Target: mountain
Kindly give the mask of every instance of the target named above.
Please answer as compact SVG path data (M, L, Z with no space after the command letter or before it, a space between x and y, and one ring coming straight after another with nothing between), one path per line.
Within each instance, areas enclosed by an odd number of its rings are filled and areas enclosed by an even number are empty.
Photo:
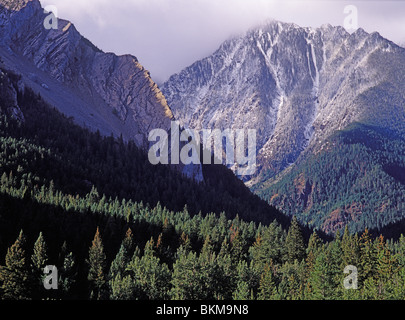
M173 115L162 93L147 71L134 56L128 55L118 56L113 53L104 53L78 32L71 22L58 18L57 29L46 29L44 22L50 15L42 9L38 0L24 0L12 1L0 0L0 56L3 67L22 76L20 85L29 87L39 94L49 103L66 115L72 117L76 123L107 136L112 134L116 137L122 136L125 141L134 140L138 146L145 149L149 147L148 134L152 129L162 129L170 132ZM203 179L201 165L181 165L175 167L186 175L199 181Z
M294 24L272 21L226 41L211 56L196 62L171 78L161 87L175 117L185 126L198 129L206 128L233 129L246 128L257 129L258 172L246 183L263 197L289 214L299 216L309 224L327 231L333 231L349 223L359 223L356 219L363 214L361 226L376 226L369 216L386 216L382 225L403 217L401 206L404 200L400 193L402 186L385 172L383 167L399 166L403 159L395 159L387 154L371 165L373 170L376 165L383 178L374 172L355 172L355 177L348 177L347 173L324 170L324 179L337 185L333 198L321 188L318 193L323 194L323 204L317 196L312 200L319 206L296 206L296 195L305 190L306 182L310 191L320 186L311 182L311 172L303 177L303 167L311 161L319 172L322 167L319 157L332 150L338 155L345 157L340 148L345 141L333 138L341 131L354 130L363 134L363 143L367 140L364 132L375 131L382 144L393 139L401 142L405 135L405 50L375 32L370 34L360 29L350 35L344 28L325 25L317 29L300 27ZM364 184L352 187L365 176L381 181L387 179L382 190L368 190L363 202L379 193L381 199L375 202L382 210L371 207L364 208L355 201L350 203L343 193L359 194L366 190ZM295 188L282 189L279 183L289 172L288 181L296 181ZM336 176L349 180L348 189L343 192L339 181L331 179ZM346 211L352 205L360 208L353 217ZM331 218L337 211L348 217L342 220ZM388 206L382 200L385 196L392 199ZM354 126L356 123L367 126L367 130ZM391 188L395 189L396 197L390 198ZM395 151L398 158L403 149L399 147ZM327 219L334 220L328 225ZM392 208L386 213L387 206ZM337 200L344 200L344 205Z
M139 248L144 248L147 241L156 242L156 256L172 268L178 256L177 250L184 240L190 241L190 248L199 253L206 238L210 238L215 249L231 245L236 265L226 269L236 271L237 260L247 258L249 249L258 233L268 229L282 242L289 219L255 195L228 169L221 165L203 166L205 180L200 182L187 178L169 166L150 164L147 154L132 141L125 142L122 138L106 137L78 125L47 103L28 87L20 87L21 77L0 67L0 299L20 299L24 297L32 299L90 299L94 296L89 289L88 260L93 235L98 229L103 237L106 259L103 269L107 298L111 287L109 268L114 269L113 262L124 236L131 235L133 247L127 255L137 257ZM8 249L18 234L23 234L28 244L23 246L22 265L28 277L11 276L8 270L16 270L8 267L14 261ZM59 290L44 290L42 279L45 261L58 268ZM40 233L45 240L43 265L37 268L40 272L32 272L31 255L32 245ZM137 289L132 289L133 299L144 299ZM171 287L171 278L165 278L166 287ZM149 267L145 269L153 273L156 267ZM228 273L224 272L221 278L228 279ZM169 293L162 289L163 297ZM281 257L281 251L274 256ZM62 279L69 279L69 285ZM70 254L67 260L65 254Z
M116 137L122 134L125 140L132 139L140 146L147 146L147 133L154 128L169 129L172 114L160 90L150 77L149 73L139 62L136 57L129 55L118 56L112 53L104 53L79 33L71 22L58 18L58 29L45 29L44 20L49 14L44 12L38 0L25 0L11 1L1 0L0 5L0 55L6 67L22 75L22 82L41 94L43 98L67 115L73 117L78 124L83 124L106 135L114 134Z

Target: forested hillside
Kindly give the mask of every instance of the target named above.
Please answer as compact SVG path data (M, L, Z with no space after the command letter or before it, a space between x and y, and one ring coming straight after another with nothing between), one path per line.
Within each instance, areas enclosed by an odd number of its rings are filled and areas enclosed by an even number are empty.
M405 298L405 238L393 242L366 231L352 236L346 228L343 237L337 234L333 241L326 241L322 235L314 232L311 236L293 219L291 223L279 212L254 195L226 168L215 166L204 168L205 183L198 184L163 166L150 166L145 154L132 143L111 137L107 138L79 127L43 102L40 98L27 88L18 92L17 103L25 118L18 120L1 105L0 146L0 295L2 299L295 299L369 299ZM44 265L55 265L59 272L58 290L46 291L42 284ZM344 290L342 283L345 276L342 269L349 264L355 265L359 271L359 290ZM18 76L5 72L3 91L11 85L17 89ZM7 103L0 98L0 104Z
M347 224L351 232L360 232L366 228L384 229L387 236L398 236L398 228L394 225L403 226L405 207L405 139L393 131L379 127L358 123L354 123L346 129L338 132L324 143L319 152L309 156L292 167L290 171L278 179L271 180L263 187L256 191L272 204L283 208L287 214L296 215L302 223L307 224L311 227L318 228L328 233L341 229Z

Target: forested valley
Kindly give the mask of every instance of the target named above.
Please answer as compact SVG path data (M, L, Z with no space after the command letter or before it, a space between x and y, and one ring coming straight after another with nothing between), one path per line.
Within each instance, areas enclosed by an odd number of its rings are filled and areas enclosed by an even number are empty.
M405 299L405 238L386 239L377 232L366 229L352 234L348 228L328 236L301 226L296 218L290 219L253 194L228 170L221 166L203 167L205 182L197 183L166 167L149 165L144 151L118 137L105 137L80 127L48 105L36 94L27 88L18 92L18 104L24 116L24 121L16 120L5 110L1 96L0 145L0 293L1 299L62 299L155 300L160 299L191 300L348 299ZM58 270L58 290L45 290L43 268L54 264ZM358 290L344 289L343 280L348 276L343 271L350 264L358 269ZM19 77L3 69L0 90L5 90L10 84L16 87Z

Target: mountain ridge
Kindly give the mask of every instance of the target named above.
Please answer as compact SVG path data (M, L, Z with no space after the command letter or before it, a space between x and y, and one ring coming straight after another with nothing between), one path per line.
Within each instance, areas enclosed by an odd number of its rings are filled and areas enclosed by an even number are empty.
M327 24L317 28L302 28L294 24L274 21L226 41L211 55L195 63L169 78L162 88L174 115L184 126L197 129L209 128L257 129L257 155L258 169L257 174L244 182L256 192L271 182L276 188L266 188L267 192L260 194L268 201L291 216L300 212L291 205L284 206L274 202L279 179L314 155L321 154L331 148L341 148L337 144L331 145L329 139L337 132L344 130L354 123L358 123L388 129L400 136L405 137L405 72L405 50L376 32L368 33L361 28L350 34L342 26L334 27ZM292 193L281 195L286 199L293 197L294 191L288 190ZM384 187L384 194L389 194L389 188ZM291 199L282 203L292 203Z
M129 55L116 56L112 53L104 53L93 45L79 33L71 22L58 18L58 30L46 30L42 24L46 16L38 0L22 1L11 1L1 0L1 15L5 18L0 30L3 50L2 55L8 67L13 70L25 70L15 60L33 63L35 67L53 79L57 80L59 85L63 85L69 91L82 100L81 107L90 109L88 114L81 114L72 108L64 106L53 99L48 84L39 78L45 75L32 69L26 74L22 72L23 80L39 91L43 97L47 98L63 112L78 119L92 127L101 131L105 134L123 135L125 139L134 139L138 145L147 147L146 133L153 128L170 128L170 122L173 116L161 91L151 78L148 71L140 64L136 57ZM55 88L59 94L64 93ZM96 120L91 118L98 115ZM36 87L33 83L40 84Z
M258 151L261 158L271 158L275 154L285 154L279 159L274 159L274 164L280 171L296 160L303 149L307 148L312 142L313 138L322 140L332 132L359 118L362 114L357 114L349 108L343 108L345 96L354 91L344 86L350 86L357 80L357 92L363 92L379 83L377 71L363 78L365 60L371 57L374 50L389 52L403 50L398 46L383 38L377 33L369 34L362 29L350 34L343 28L326 25L316 29L301 28L294 24L273 22L264 27L253 29L242 35L226 41L212 55L193 64L179 73L172 76L163 84L162 89L176 118L184 125L199 129L206 128L258 128ZM290 135L295 140L293 147L285 148L290 150L283 151L278 139L285 141ZM296 118L294 125L298 130L286 129L286 121L291 124L291 118ZM340 118L341 123L331 121L331 117ZM246 113L250 117L248 123L245 119ZM254 85L258 89L251 89ZM329 75L333 77L331 82Z

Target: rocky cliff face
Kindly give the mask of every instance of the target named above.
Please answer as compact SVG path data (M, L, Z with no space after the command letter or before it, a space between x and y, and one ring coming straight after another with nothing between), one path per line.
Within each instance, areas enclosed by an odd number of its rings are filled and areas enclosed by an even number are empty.
M349 124L357 121L380 122L384 119L400 127L405 118L404 106L398 108L395 118L381 111L378 106L383 100L370 102L372 95L370 90L392 82L392 89L399 94L405 84L403 72L393 72L396 62L404 66L404 49L374 33L370 34L360 29L351 35L342 28L325 25L318 29L302 28L293 24L271 22L227 41L209 57L195 63L178 74L174 75L161 87L175 116L183 125L199 129L204 128L233 129L246 128L257 129L258 164L261 172L266 172L267 177L277 174L293 163L306 151L316 152L322 146L322 142L335 131L345 128Z
M79 33L71 22L59 18L57 29L45 28L44 21L50 15L42 9L38 0L0 0L0 54L7 68L22 76L22 82L39 93L49 103L65 114L74 118L77 123L93 130L98 130L105 135L123 136L125 140L134 140L138 146L147 149L149 145L148 134L153 129L170 130L173 115L162 93L147 71L134 56L128 55L119 56L101 51ZM179 167L186 175L201 180L202 176L200 166Z
M25 120L24 116L18 104L18 96L17 90L24 90L22 82L18 81L16 87L12 82L9 75L3 70L2 70L0 65L0 91L3 93L0 97L0 114L5 114L16 119L21 122L24 122Z
M112 53L104 53L93 45L78 32L72 23L59 19L57 29L47 29L43 26L46 15L37 0L27 1L11 1L1 0L0 5L0 13L1 17L0 34L1 42L5 55L9 54L9 59L4 59L12 64L13 56L22 61L31 63L40 71L26 73L22 65L14 66L14 69L42 87L45 98L52 95L47 79L40 79L43 74L67 88L65 93L72 92L87 105L88 112L82 112L78 114L71 108L71 116L79 118L91 127L97 128L99 122L103 122L101 131L106 132L110 128L113 133L122 133L126 139L133 139L141 146L145 146L147 135L150 129L157 128L168 129L173 116L162 93L150 77L149 73L139 62L136 57L128 55L118 56ZM96 113L101 115L98 120L93 119ZM60 108L65 112L70 108L64 106Z

